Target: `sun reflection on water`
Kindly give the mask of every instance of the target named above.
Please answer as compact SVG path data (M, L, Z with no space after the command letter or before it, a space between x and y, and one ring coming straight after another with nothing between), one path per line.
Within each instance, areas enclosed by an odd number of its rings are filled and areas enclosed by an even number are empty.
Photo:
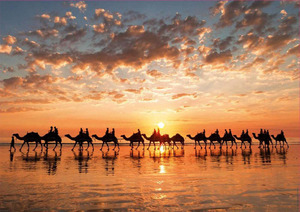
M162 174L166 173L165 168L165 166L163 165L158 166L160 167L160 172L158 173Z
M160 146L160 151L161 153L165 152L165 150L164 146Z

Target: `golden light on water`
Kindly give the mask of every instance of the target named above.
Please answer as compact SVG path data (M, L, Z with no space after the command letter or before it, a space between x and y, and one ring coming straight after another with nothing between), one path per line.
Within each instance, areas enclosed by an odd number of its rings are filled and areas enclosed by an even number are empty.
M160 167L160 172L158 173L162 174L166 173L165 168L165 166L164 165L160 165L159 169Z
M164 128L165 124L162 122L160 122L157 124L159 128L162 128L160 129Z
M163 153L165 151L164 146L160 146L160 152Z

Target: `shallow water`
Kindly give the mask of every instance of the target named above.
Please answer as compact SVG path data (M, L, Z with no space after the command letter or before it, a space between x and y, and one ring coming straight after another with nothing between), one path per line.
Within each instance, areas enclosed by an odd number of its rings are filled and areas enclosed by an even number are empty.
M32 151L26 152L26 148L21 152L17 151L12 155L8 150L8 146L0 146L0 210L95 210L99 209L152 211L223 210L270 211L299 211L299 145L292 145L288 148L272 148L268 151L254 146L250 149L230 148L203 149L199 148L195 151L193 146L187 146L183 149L167 150L168 149L144 151L130 150L129 146L121 146L120 151L99 152L99 146L95 146L95 151L71 151L72 145L65 145L61 152L49 150L48 152Z

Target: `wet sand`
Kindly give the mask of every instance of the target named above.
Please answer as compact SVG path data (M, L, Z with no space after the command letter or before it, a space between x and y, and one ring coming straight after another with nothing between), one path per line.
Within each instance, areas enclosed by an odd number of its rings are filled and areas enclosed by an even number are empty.
M35 153L31 144L31 149L28 153L25 147L22 153L18 151L12 154L8 151L9 146L0 146L0 210L20 211L21 210L101 210L105 209L116 210L159 211L227 210L260 211L299 211L299 145L292 145L288 148L273 148L269 150L259 149L255 144L251 149L232 148L200 149L194 150L194 146L187 146L183 149L169 150L165 149L153 151L153 147L149 150L137 150L131 151L128 146L121 146L120 151L100 151L97 144L94 151L71 151L72 145L65 145L61 151L40 152L40 147Z

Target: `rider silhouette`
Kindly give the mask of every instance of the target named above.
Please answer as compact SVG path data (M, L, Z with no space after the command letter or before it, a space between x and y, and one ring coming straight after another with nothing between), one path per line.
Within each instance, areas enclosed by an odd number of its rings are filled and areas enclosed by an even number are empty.
M81 127L80 130L79 134L83 134L83 129Z
M114 137L115 135L115 129L113 128L111 133Z
M219 130L217 128L215 132L217 134L219 134Z
M232 136L232 133L230 128L229 131L229 135Z
M89 132L87 127L86 130L86 135L89 136Z
M58 135L58 128L57 130L56 126L54 126L54 133Z
M107 128L105 135L108 135L109 131L109 128Z
M49 133L53 132L53 127L51 125L50 130L49 132L51 132Z

